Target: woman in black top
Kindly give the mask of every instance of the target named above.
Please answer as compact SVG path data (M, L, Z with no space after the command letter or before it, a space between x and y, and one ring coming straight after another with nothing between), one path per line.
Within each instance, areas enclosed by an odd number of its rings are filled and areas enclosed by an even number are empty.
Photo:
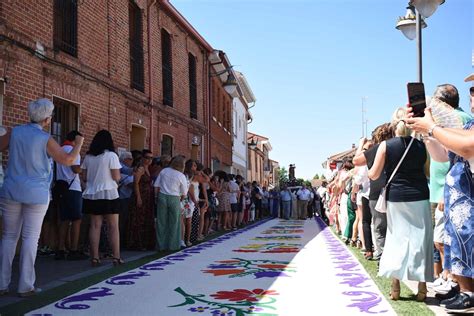
M433 281L433 233L429 199L429 192L427 180L427 154L424 143L415 138L406 156L386 190L387 204L387 232L384 251L380 261L379 276L393 277L391 297L394 301L400 297L400 279L407 279L419 282L417 300L422 302L426 297L426 282ZM411 140L411 131L407 128L404 120L406 113L405 108L399 108L394 114L392 121L395 133L395 137L380 144L372 167L369 171L369 178L376 181L384 170L388 180L401 159Z

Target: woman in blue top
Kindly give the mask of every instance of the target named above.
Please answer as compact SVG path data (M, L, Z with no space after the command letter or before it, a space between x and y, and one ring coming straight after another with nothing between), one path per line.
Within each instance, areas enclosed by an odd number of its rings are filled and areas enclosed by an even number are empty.
M444 217L445 215L444 268L451 271L460 287L460 293L452 298L440 301L440 305L445 307L448 312L455 313L474 313L474 185L473 174L474 166L473 162L474 154L474 119L465 124L464 130L444 128L434 123L430 110L427 109L423 118L411 118L407 121L412 129L429 136L426 142L429 151L434 160L442 162L449 159L451 167L446 179L444 198L445 202Z
M50 186L52 178L51 158L62 165L71 166L79 155L83 142L83 136L76 136L74 149L67 154L45 129L49 127L54 108L53 103L47 99L39 99L28 103L28 111L30 123L14 127L11 132L1 138L0 145L1 152L9 148L9 157L3 186L0 191L1 207L3 214L3 228L0 267L0 295L7 294L11 279L11 270L17 244L21 233L22 243L20 259L20 276L18 288L19 295L23 297L32 295L39 290L34 288L35 278L34 266L41 227L50 199Z

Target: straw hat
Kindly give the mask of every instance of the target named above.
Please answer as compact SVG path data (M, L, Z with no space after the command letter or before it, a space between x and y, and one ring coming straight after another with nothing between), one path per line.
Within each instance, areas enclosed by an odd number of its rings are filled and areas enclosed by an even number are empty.
M463 80L466 81L464 82L474 81L474 73L471 74Z

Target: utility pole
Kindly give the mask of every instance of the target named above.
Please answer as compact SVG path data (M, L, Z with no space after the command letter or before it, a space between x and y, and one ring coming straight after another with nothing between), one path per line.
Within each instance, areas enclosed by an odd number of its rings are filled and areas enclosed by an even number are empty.
M366 137L367 135L367 131L366 123L367 125L367 120L365 117L366 110L365 107L365 101L366 101L368 97L364 96L362 97L361 98L361 105L362 127L362 137ZM364 126L365 124L365 128ZM364 133L365 131L365 135Z

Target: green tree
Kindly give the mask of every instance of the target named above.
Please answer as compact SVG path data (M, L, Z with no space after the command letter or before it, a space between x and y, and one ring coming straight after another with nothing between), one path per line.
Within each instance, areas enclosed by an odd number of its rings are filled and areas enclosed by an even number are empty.
M311 181L307 180L305 180L304 183L307 187L312 187L312 185Z
M277 169L278 177L278 181L281 188L284 184L285 184L289 182L289 179L288 172L285 167L284 167Z
M320 179L322 180L326 180L326 177L323 175L322 174Z
M313 178L314 179L320 179L320 177L317 173Z

